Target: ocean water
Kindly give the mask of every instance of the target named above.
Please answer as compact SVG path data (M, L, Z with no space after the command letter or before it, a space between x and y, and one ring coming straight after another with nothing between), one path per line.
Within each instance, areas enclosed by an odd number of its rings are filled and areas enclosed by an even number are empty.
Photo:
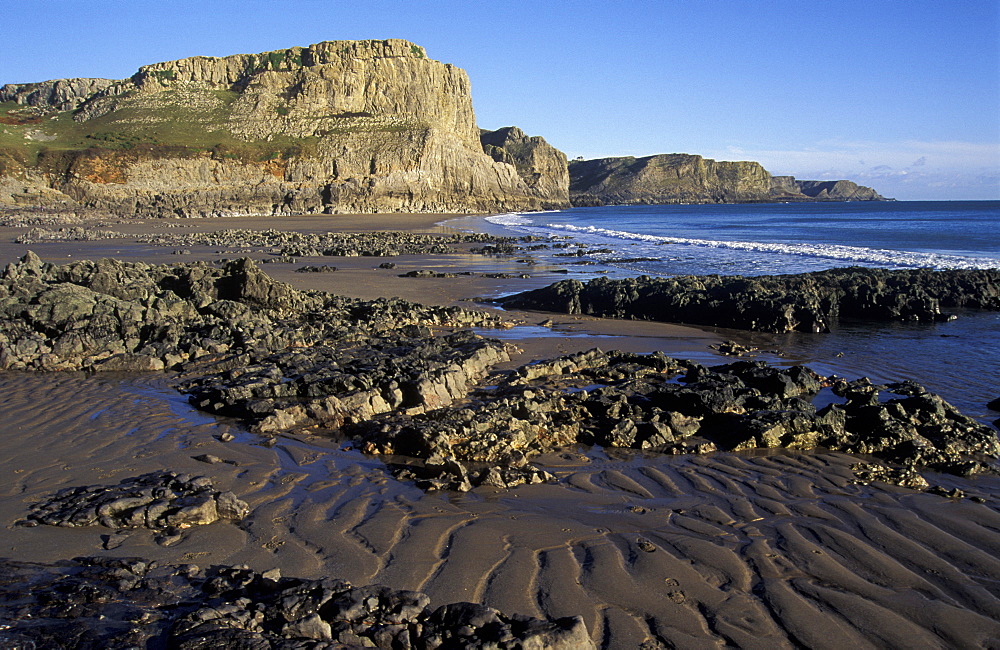
M565 266L574 278L652 276L697 274L750 275L797 273L848 266L957 269L1000 268L1000 201L950 202L863 202L796 204L618 206L498 215L449 221L448 225L500 234L567 237L568 248L536 252L539 263ZM765 358L779 364L803 363L823 373L853 378L866 376L875 381L915 380L943 396L967 414L990 422L1000 416L984 405L1000 395L1000 313L963 311L957 320L945 323L871 323L841 322L832 334L770 334L721 331L723 335L782 353ZM555 255L577 250L586 247L583 259ZM599 262L588 266L573 264L581 259Z

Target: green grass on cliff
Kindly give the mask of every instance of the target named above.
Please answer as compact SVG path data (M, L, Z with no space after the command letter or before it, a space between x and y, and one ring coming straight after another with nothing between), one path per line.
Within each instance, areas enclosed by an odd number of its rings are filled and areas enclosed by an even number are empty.
M306 119L327 119L326 127L316 136L304 137L277 135L269 139L247 141L230 132L230 118L240 94L227 90L186 89L180 86L152 94L129 93L113 98L114 109L104 115L81 122L75 121L71 111L43 114L12 102L0 103L0 157L5 169L36 166L43 153L46 159L64 159L75 152L90 151L134 152L147 157L179 157L211 154L214 158L257 162L315 154L320 137L348 136L367 133L400 133L425 128L422 124L395 120L383 121L367 113L346 113ZM290 114L288 105L277 107L272 119L280 119Z
M42 152L69 152L99 149L115 151L142 151L155 156L158 150L173 156L210 153L219 157L249 161L261 161L310 153L314 150L317 138L274 137L270 140L246 141L234 136L228 129L228 118L237 94L230 91L211 91L193 102L191 96L166 91L157 94L155 102L125 99L116 110L85 122L74 122L72 112L59 112L38 117L14 102L0 103L0 153L25 166L34 166Z

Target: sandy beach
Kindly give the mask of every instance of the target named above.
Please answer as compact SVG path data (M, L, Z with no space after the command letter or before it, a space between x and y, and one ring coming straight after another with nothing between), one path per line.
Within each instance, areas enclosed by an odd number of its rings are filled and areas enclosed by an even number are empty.
M507 613L543 617L582 616L598 648L1000 648L1000 478L936 476L936 483L965 492L961 500L882 484L858 485L851 467L860 458L839 453L781 451L767 454L666 455L584 447L565 449L537 460L559 481L504 490L482 486L468 493L429 492L392 477L382 458L363 455L342 440L303 434L281 434L272 447L234 422L200 413L170 386L168 374L4 373L0 377L3 488L0 492L0 557L48 563L84 555L137 556L166 563L243 564L261 572L276 568L285 576L338 578L426 592L435 606L461 601L482 603ZM116 483L127 477L166 469L209 477L250 505L251 515L240 524L221 522L190 528L176 544L159 545L150 530L16 526L30 505L65 487ZM567 276L533 267L529 279L484 278L481 273L522 273L523 263L456 250L455 254L393 257L321 257L261 266L268 274L295 287L366 299L394 296L417 302L497 310L471 299L542 286ZM508 367L595 347L689 358L708 364L727 360L708 347L723 340L719 333L691 327L527 312L502 312L503 317L528 326L496 333L519 347ZM359 215L291 218L246 218L109 223L106 228L126 233L193 232L234 228L345 232L388 230L442 234L445 215ZM27 228L1 227L0 263L7 264L31 250L47 263L108 257L159 264L266 254L188 245L185 252L126 239L12 244ZM401 278L409 270L474 274L449 278ZM295 273L305 263L337 266L333 273ZM224 461L208 463L195 459L205 453Z

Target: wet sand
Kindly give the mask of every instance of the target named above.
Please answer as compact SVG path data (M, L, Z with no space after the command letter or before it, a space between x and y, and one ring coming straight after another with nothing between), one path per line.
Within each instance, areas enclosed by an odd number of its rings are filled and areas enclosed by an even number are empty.
M428 592L435 606L456 601L479 601L508 613L551 617L581 614L598 645L607 648L670 647L875 648L1000 647L1000 478L935 477L937 483L963 489L970 498L955 500L896 487L852 484L854 456L826 453L676 456L581 448L547 456L541 462L560 482L501 491L483 486L470 493L425 493L390 476L381 459L363 456L341 441L309 436L280 436L274 448L232 423L196 412L170 387L166 375L0 374L1 470L7 478L0 492L0 556L46 562L83 555L140 556L165 562L246 564L261 572L276 567L286 576L331 577ZM161 468L210 476L219 489L232 490L253 508L247 521L194 527L175 545L159 546L149 531L13 526L30 504L64 487L114 483ZM379 258L312 258L299 262L339 266L334 274L297 274L294 265L268 264L264 270L301 288L314 288L365 298L391 294L421 302L473 306L463 300L516 285L518 280L398 278L412 268L504 266L476 255L442 258L394 258L396 270L377 269ZM524 351L516 363L596 346L708 359L717 336L695 328L553 316L558 335L539 327L510 331ZM162 263L214 258L208 249L177 257L168 250L106 241L32 245L31 249L48 261L114 256ZM439 216L331 218L344 231L383 228L434 232ZM10 229L0 230L0 262L6 263L30 247L10 244ZM229 220L182 223L185 228L248 227ZM511 317L534 325L548 315L512 312ZM192 457L207 453L232 463L207 464ZM225 444L216 437L225 431L237 437ZM250 220L278 228L278 220Z

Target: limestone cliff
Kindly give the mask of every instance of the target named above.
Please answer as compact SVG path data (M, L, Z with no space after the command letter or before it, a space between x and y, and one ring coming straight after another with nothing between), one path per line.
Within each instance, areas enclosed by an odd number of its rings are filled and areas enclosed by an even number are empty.
M873 189L865 186L860 186L849 180L826 181L804 180L800 181L790 177L793 181L795 189L801 194L816 200L843 201L876 201L887 200ZM798 197L792 194L793 200Z
M514 165L519 175L534 195L538 196L545 208L559 208L569 203L569 176L565 154L556 149L539 136L529 137L521 129L511 126L492 131L485 130L481 131L480 138L484 151L492 157L495 161Z
M549 169L538 168L527 184L514 163L498 162L484 153L475 121L469 79L463 70L428 58L422 47L402 40L337 41L258 54L191 58L145 66L126 81L79 79L4 86L0 91L0 122L0 205L74 205L138 214L210 215L419 211L464 212L567 206L568 194L562 178L548 179Z
M791 201L858 200L886 200L870 188L859 186L849 181L799 181L789 176L774 177L756 161L717 161L690 154L662 154L640 158L628 157L570 161L569 166L571 199L575 205L688 203L729 203Z

